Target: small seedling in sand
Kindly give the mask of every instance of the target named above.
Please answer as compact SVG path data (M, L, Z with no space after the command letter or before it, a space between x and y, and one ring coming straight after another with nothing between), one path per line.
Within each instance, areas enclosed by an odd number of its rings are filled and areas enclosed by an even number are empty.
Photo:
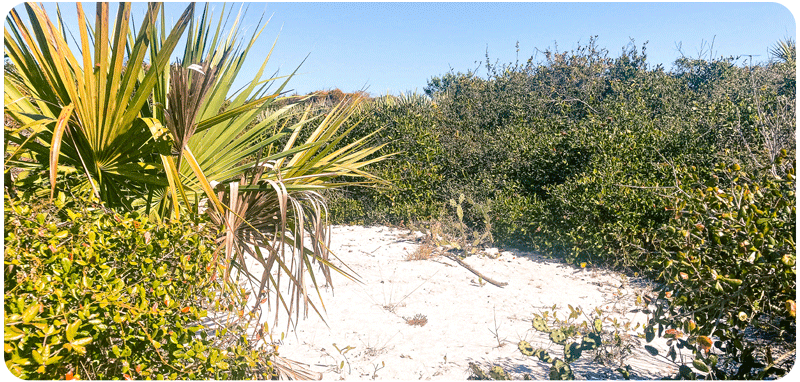
M374 369L371 379L375 380L377 377L377 372L383 368L385 367L385 361L382 361L380 366L379 366L376 364L372 365L374 366Z
M494 336L497 342L497 348L501 347L506 344L502 342L506 341L505 340L505 338L501 340L499 336L499 329L500 325L497 324L496 315L496 311L497 310L493 309L494 313L494 330L493 332L490 328L489 330Z
M392 298L390 294L389 303L384 303L386 304L381 305L383 309L395 314L395 309L398 307L402 307L406 305L403 301L409 297L437 274L438 274L439 270L438 270L431 275L431 276L426 279L414 289L398 301L394 303L391 302ZM384 295L384 301L385 299L385 293Z
M405 317L404 318L404 319L408 325L415 326L423 326L427 324L428 320L426 316L421 314L417 314L414 316L409 318Z
M348 374L352 373L351 372L351 367L348 359L346 355L346 353L356 348L349 346L349 345L341 349L334 343L332 345L339 353L344 359L340 364L339 367L339 371L342 372L346 361L348 368Z
M377 356L387 352L387 346L390 341L400 333L398 330L394 335L390 337L381 345L378 343L372 343L368 340L365 344L362 340L361 342L365 349L363 355L364 359L377 357Z

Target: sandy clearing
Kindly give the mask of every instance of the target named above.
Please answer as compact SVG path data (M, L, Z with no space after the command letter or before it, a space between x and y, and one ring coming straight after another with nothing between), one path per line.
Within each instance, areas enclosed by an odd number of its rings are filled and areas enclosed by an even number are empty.
M646 291L647 283L605 270L581 269L531 253L490 249L486 252L496 256L477 255L468 257L463 261L489 277L509 284L502 288L483 283L465 268L444 257L417 261L404 260L419 245L408 230L385 227L333 226L332 231L332 251L359 275L361 284L334 273L333 280L334 288L320 288L326 309L325 322L311 313L307 319L300 321L296 331L286 333L279 348L280 356L303 363L327 380L350 379L378 379L401 380L426 379L465 380L470 376L468 363L473 362L487 369L494 365L502 366L516 379L526 373L535 379L547 379L549 365L520 353L516 345L521 339L548 350L555 357L561 357L562 351L543 334L531 328L532 313L546 310L555 305L563 318L569 312L568 305L590 311L597 307L611 313L607 317L644 323L645 314L632 312L636 294ZM642 346L637 346L633 355L626 360L637 379L657 379L672 375L677 371L673 364L661 361L645 353ZM584 356L572 365L578 379L620 379L613 367L599 367ZM425 325L408 325L407 319L424 317ZM655 343L656 348L666 349L663 343ZM280 338L280 330L274 330L274 338Z

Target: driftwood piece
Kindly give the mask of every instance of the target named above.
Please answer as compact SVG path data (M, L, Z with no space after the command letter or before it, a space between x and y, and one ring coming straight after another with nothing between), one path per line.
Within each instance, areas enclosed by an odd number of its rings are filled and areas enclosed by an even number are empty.
M455 255L451 254L444 254L444 256L454 261L468 270L482 279L491 284L501 288L509 284L505 282L499 282L487 277L464 262Z

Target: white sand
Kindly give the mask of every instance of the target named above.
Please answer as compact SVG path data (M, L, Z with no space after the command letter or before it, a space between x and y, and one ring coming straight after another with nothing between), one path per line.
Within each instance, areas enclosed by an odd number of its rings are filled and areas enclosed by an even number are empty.
M333 275L334 289L321 287L327 325L311 311L308 318L299 322L296 332L286 333L279 348L279 356L304 363L327 380L350 379L387 379L394 380L431 379L464 380L470 376L468 363L473 362L487 370L494 365L501 366L515 378L521 378L526 373L535 379L547 379L550 365L520 353L516 344L524 339L536 347L547 348L553 357L563 357L561 347L552 343L545 334L531 328L532 313L548 310L555 304L562 319L569 314L568 304L587 312L597 307L610 313L605 317L641 323L645 321L644 313L633 313L636 294L646 293L645 283L608 271L578 268L530 253L502 252L499 256L473 255L464 261L489 278L509 284L502 288L487 284L482 285L476 276L450 259L442 257L418 261L406 261L406 255L415 251L419 244L411 238L410 231L384 227L333 226L332 250L360 276L361 283L355 283L338 274ZM639 379L655 379L674 375L677 368L644 352L642 342L625 362L633 367L633 377ZM578 379L622 379L613 366L605 368L592 363L589 354L571 364ZM423 326L411 326L404 320L417 315L425 316L427 323ZM663 351L667 348L661 342L655 346ZM282 326L273 333L279 339Z

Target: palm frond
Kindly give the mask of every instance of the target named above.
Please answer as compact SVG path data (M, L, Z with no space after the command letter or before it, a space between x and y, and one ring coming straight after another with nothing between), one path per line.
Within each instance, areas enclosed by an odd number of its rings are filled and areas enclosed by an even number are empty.
M796 43L794 39L790 38L787 38L778 42L769 50L773 57L782 62L792 63L796 62Z
M6 113L22 124L29 124L34 120L49 120L37 134L37 138L23 143L42 170L64 168L85 173L101 199L110 205L130 207L130 201L148 184L166 184L163 167L151 162L151 154L158 151L142 119L142 111L159 77L166 67L170 57L193 13L194 5L189 5L156 51L150 49L149 65L145 62L160 4L150 3L137 35L133 36L129 27L131 7L129 3L121 3L111 32L108 3L97 3L94 28L89 27L81 3L76 4L80 38L80 53L76 55L66 41L63 29L52 22L43 9L35 3L24 3L31 24L28 28L14 9L10 12L5 33L5 44L10 60L18 69L17 80L6 81L5 98L14 100L5 106ZM65 124L60 124L58 116L68 115ZM71 107L72 113L63 113Z

